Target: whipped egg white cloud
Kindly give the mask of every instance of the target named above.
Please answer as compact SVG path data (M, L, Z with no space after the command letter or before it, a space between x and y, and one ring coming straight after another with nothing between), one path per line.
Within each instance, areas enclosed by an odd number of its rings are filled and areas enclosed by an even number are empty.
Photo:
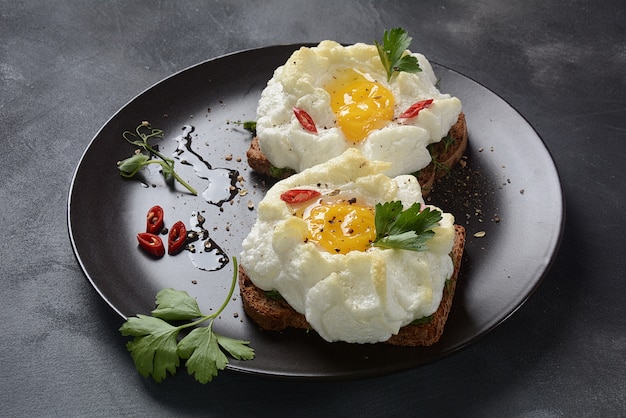
M333 41L323 41L318 46L310 48L304 47L294 52L284 65L277 68L262 93L257 110L257 133L261 150L275 167L293 169L298 172L342 154L347 148L354 147L370 160L393 162L384 172L391 176L415 172L428 165L432 161L426 146L441 140L456 122L461 110L460 99L440 92L436 86L436 77L428 60L421 54L413 53L423 70L417 73L397 72L389 83L375 46L359 43L345 47ZM348 100L355 102L340 115L337 106L337 100L343 101L345 90L353 88L367 94L373 89L377 91L367 97L356 95ZM415 103L427 99L434 99L430 107L421 111L416 118L398 119L399 115ZM303 128L293 114L293 107L302 109L310 115L317 127L317 134ZM376 113L375 121L362 139L354 126L370 110ZM356 78L360 80L350 86L345 85Z
M294 309L304 315L311 326L327 341L343 341L355 343L372 343L385 341L413 320L431 315L436 311L441 301L445 282L453 273L453 264L450 255L454 239L454 217L444 212L438 227L434 227L435 236L427 242L429 251L415 251L379 248L370 246L362 251L356 250L343 253L327 250L322 243L311 240L310 226L295 207L281 199L282 193L301 188L319 191L323 197L335 202L343 196L363 207L373 207L378 203L399 200L405 209L417 202L423 205L420 187L415 177L406 174L391 178L383 174L389 167L389 163L369 161L359 150L351 148L340 156L283 180L273 186L258 206L258 219L244 242L240 260L247 274L255 285L264 290L277 290Z

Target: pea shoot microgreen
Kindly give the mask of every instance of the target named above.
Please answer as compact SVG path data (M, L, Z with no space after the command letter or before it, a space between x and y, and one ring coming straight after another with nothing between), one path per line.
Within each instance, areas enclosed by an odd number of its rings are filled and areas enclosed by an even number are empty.
M422 71L417 60L414 56L405 53L409 46L412 40L404 29L400 28L395 28L384 32L382 44L375 40L375 45L378 51L382 63L387 73L388 83L396 72L403 72L414 73Z
M151 312L151 316L139 314L134 317L129 317L120 329L122 335L135 337L126 344L136 368L143 377L151 376L158 383L167 377L167 373L174 375L181 361L185 359L185 364L188 374L193 375L198 382L205 384L211 381L229 362L227 355L239 360L250 360L254 358L254 351L249 345L249 341L238 340L221 335L213 331L213 323L226 307L232 297L236 282L238 268L237 259L232 257L234 271L230 290L221 307L213 314L205 314L200 311L197 301L186 292L173 289L163 289L156 295L156 309ZM181 331L192 329L185 337L179 338ZM199 326L206 321L209 325Z
M134 132L128 131L124 131L122 135L127 142L138 147L134 155L124 160L117 162L118 169L123 177L130 178L139 172L140 169L150 164L157 164L161 166L161 171L165 179L173 177L191 193L197 196L197 191L177 174L174 170L175 161L171 158L167 157L150 145L148 141L153 138L163 138L163 131L160 129L152 128L149 122L144 121L136 127ZM141 152L142 149L147 152L147 155Z

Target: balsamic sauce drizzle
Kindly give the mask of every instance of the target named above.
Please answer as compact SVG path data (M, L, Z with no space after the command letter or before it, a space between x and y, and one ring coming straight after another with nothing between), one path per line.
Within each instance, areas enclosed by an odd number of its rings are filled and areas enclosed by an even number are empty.
M215 241L210 238L209 232L204 226L205 219L198 211L193 211L191 217L190 222L191 230L187 237L189 242L187 246L189 257L195 267L201 270L210 271L220 270L227 265L229 261L229 257Z
M200 178L208 180L209 184L207 188L200 194L208 203L219 206L226 202L231 201L238 194L239 190L236 183L239 173L237 170L222 168L214 168L196 152L191 148L192 140L191 135L195 129L192 125L184 125L182 129L184 133L174 139L178 144L176 151L174 153L175 158L179 159L182 164L193 167L194 171Z

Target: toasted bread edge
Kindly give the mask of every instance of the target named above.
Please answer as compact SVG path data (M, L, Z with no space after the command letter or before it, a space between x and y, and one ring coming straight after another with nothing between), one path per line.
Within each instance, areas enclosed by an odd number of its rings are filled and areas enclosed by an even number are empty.
M293 309L287 302L280 298L271 298L262 290L256 287L246 274L244 266L240 265L238 278L241 296L245 313L262 329L268 331L281 331L288 328L311 329L304 316ZM439 341L442 334L451 308L459 273L465 242L465 227L455 224L455 239L451 253L454 269L452 276L446 282L442 299L438 309L427 323L416 325L408 325L400 329L399 333L391 337L386 343L401 346L429 346Z
M467 146L468 136L467 126L464 113L461 112L455 124L451 128L446 137L452 139L451 144L445 143L445 138L434 146L432 149L435 154L431 163L426 167L419 171L416 175L421 186L424 198L430 193L436 179L440 178L452 169L462 158ZM293 174L293 170L287 169L275 169L261 150L258 139L255 135L252 140L246 154L249 166L255 171L264 175L280 179L288 177Z

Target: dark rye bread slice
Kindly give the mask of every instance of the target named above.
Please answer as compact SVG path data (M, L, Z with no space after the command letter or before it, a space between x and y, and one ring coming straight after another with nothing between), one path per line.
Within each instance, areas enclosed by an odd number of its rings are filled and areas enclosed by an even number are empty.
M426 197L432 189L435 181L447 174L454 166L460 162L467 148L468 134L464 113L460 113L459 117L455 125L453 125L446 136L440 142L430 145L429 148L432 158L431 164L416 173L416 176L421 187L423 196Z
M440 178L453 168L461 159L466 149L468 138L467 127L464 113L461 112L456 122L449 131L447 136L443 138L440 142L430 145L429 148L432 158L432 162L426 167L417 173L415 173L422 188L422 192L424 197L428 195L436 179ZM252 140L249 148L247 152L247 158L249 166L257 172L275 178L282 179L294 174L294 171L288 168L278 168L273 166L261 151L259 142L256 135Z
M454 269L452 276L447 280L444 288L442 300L436 312L426 320L416 324L410 324L401 328L398 334L391 337L386 343L401 346L429 346L439 341L450 311L460 268L465 242L465 227L455 224L455 239L451 253ZM261 329L269 331L281 331L288 328L311 329L304 315L297 312L284 299L270 296L264 291L256 287L246 274L244 266L240 265L238 280L243 303L244 311Z

